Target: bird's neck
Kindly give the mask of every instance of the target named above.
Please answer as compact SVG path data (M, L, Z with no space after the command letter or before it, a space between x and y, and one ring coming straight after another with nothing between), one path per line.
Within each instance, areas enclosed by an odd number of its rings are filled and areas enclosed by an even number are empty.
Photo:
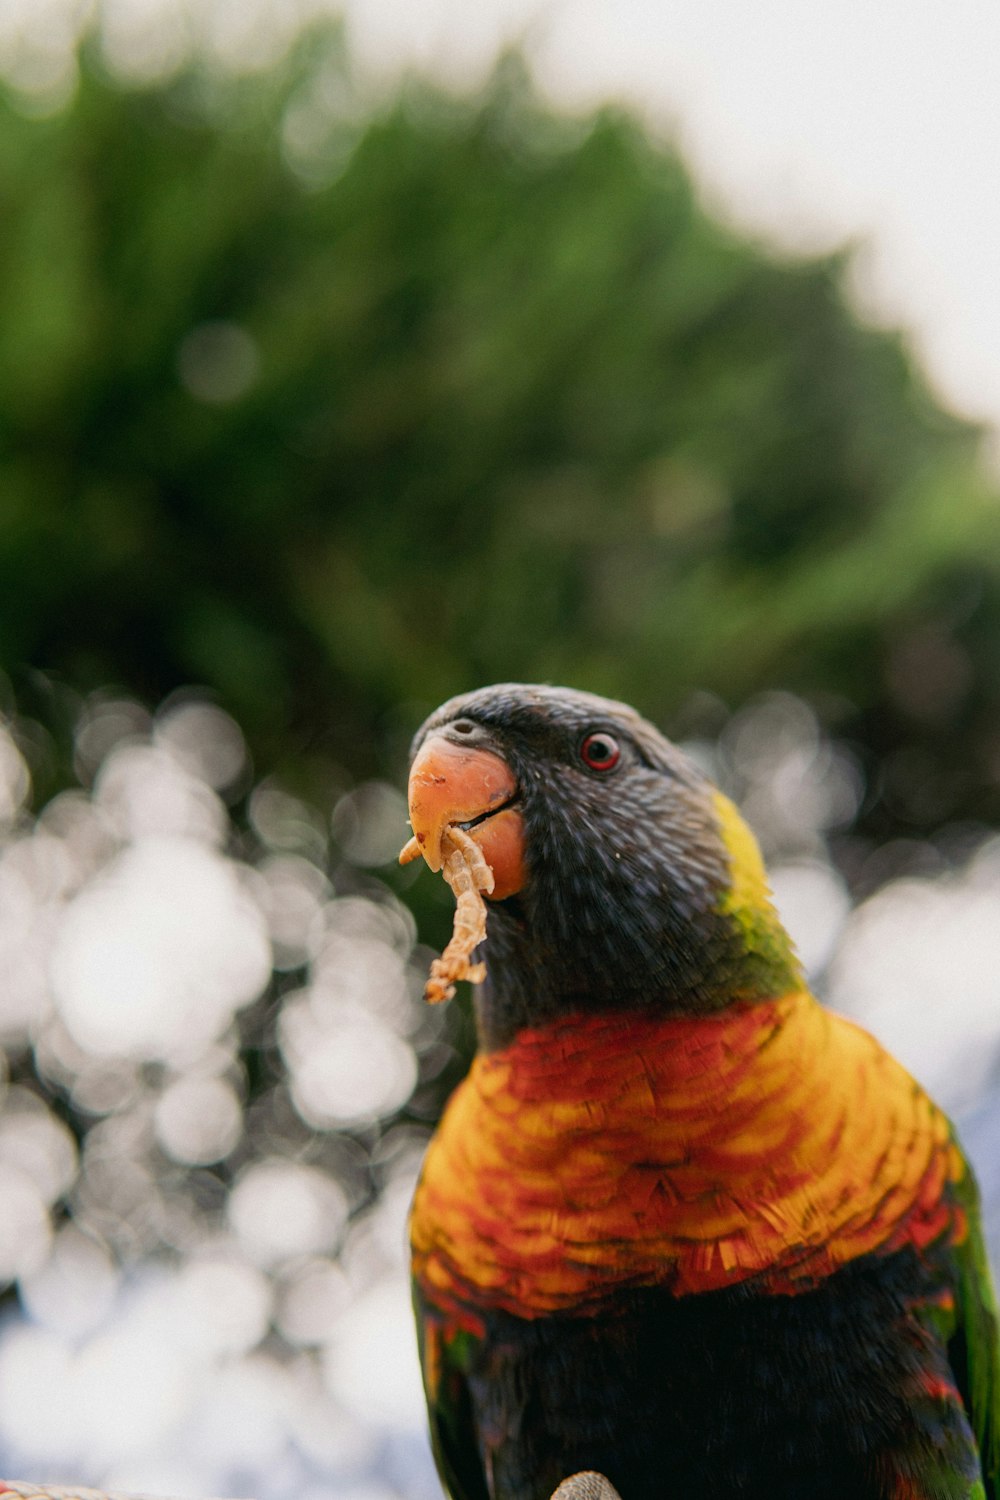
M774 996L801 990L802 973L779 923L749 928L743 915L714 910L707 912L695 943L685 931L671 933L666 923L643 930L640 912L629 926L609 926L603 908L591 913L582 901L575 911L582 931L573 934L571 915L555 936L542 937L537 927L519 927L508 913L491 914L486 952L487 982L475 997L478 1040L483 1052L512 1048L526 1067L531 1048L525 1040L539 1031L592 1036L632 1035L641 1016L652 1025L678 1023L678 1039L689 1037L692 1018L726 1017L723 1030L742 1033L742 1024L735 1019L751 1007L770 1004Z
M564 867L550 862L537 869L524 893L491 909L485 955L490 983L476 999L480 1045L487 1049L508 1047L523 1031L577 1015L593 1015L596 1024L614 1024L609 1012L675 1019L735 1013L747 1003L768 1003L775 997L805 990L801 966L775 908L758 844L734 805L718 791L711 798L724 856L724 877L707 856L701 864L689 867L663 850L618 859L597 847ZM655 822L647 832L650 838L667 837Z

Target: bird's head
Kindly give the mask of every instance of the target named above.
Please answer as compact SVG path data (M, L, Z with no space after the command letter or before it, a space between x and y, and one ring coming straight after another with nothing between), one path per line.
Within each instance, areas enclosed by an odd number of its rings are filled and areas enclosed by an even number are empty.
M494 874L486 951L490 979L479 1001L481 1031L487 1044L502 1044L520 1029L571 1010L634 1008L706 1014L734 1002L770 998L801 986L802 978L791 944L774 910L757 844L736 809L687 757L630 707L587 693L546 686L503 684L451 699L429 717L415 736L409 788L411 822L421 851L432 870L441 868L443 832L452 825L463 827L481 849Z

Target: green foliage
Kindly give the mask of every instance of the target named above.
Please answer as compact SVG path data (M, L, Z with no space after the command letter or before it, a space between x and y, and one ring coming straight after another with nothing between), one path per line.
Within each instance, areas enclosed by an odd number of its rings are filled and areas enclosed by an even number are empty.
M27 121L8 105L0 113L0 652L10 670L40 669L83 690L116 681L152 700L185 680L210 683L239 718L267 763L337 760L354 774L398 773L401 747L423 710L455 691L503 678L559 680L634 700L666 725L681 725L691 692L708 689L732 703L776 684L808 694L864 747L876 771L902 748L917 751L941 795L922 807L875 774L868 822L884 835L961 814L1000 815L993 751L1000 722L1000 549L995 488L979 471L978 434L937 410L898 338L862 327L843 301L843 259L785 262L711 220L674 152L615 111L580 122L555 118L536 100L516 60L506 59L481 97L459 101L411 83L388 106L360 111L336 35L315 34L272 78L242 87L190 71L169 85L131 92L110 86L90 57L74 104L55 118Z

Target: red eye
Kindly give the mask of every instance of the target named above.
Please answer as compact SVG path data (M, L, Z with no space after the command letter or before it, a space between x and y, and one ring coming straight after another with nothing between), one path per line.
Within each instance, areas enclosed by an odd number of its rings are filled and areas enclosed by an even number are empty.
M611 735L603 732L597 732L587 736L583 742L580 751L582 759L590 769L603 772L613 769L618 763L621 753L618 743Z

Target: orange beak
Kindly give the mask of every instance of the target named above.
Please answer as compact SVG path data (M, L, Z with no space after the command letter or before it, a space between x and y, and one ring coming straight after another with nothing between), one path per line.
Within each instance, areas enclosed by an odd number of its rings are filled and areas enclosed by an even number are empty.
M399 858L404 862L421 854L432 871L440 870L443 862L442 838L450 825L459 824L478 845L494 875L493 899L503 899L521 889L525 880L523 824L519 809L508 805L518 792L516 779L506 762L490 750L460 746L441 736L431 736L420 749L411 768L408 792L410 820L414 836Z

